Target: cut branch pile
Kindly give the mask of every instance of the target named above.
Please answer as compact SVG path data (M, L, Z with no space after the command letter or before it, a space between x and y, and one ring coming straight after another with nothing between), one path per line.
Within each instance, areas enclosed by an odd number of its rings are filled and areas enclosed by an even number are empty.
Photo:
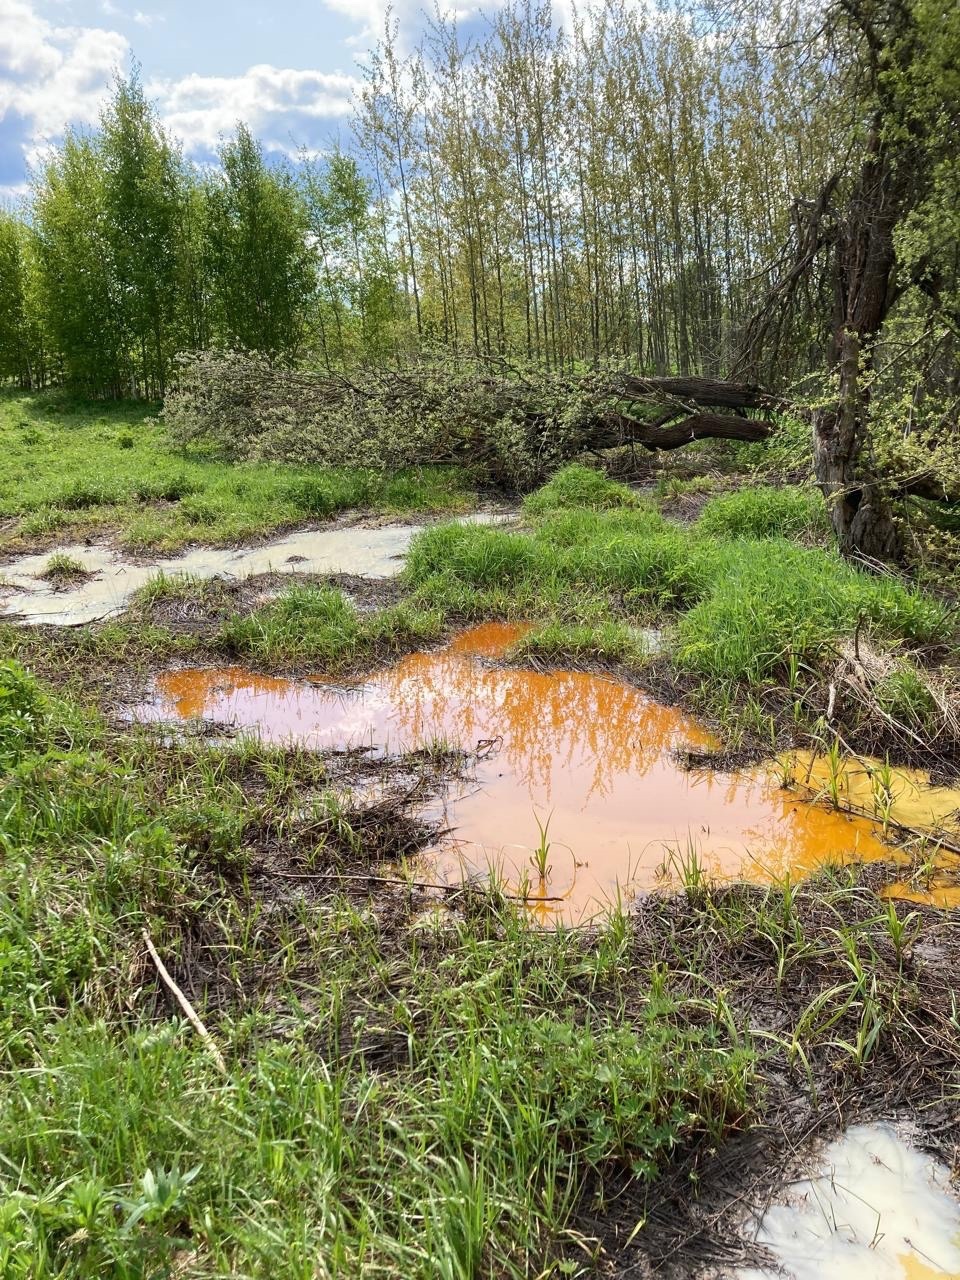
M705 438L760 442L773 434L775 414L786 406L756 385L695 377L642 377L614 370L581 374L512 368L501 362L460 361L418 362L401 369L373 367L354 374L320 374L278 367L260 356L209 352L182 358L179 384L168 394L163 417L176 442L213 444L232 456L390 467L449 461L483 466L494 480L523 488L539 483L555 467L579 455L626 445L668 451Z

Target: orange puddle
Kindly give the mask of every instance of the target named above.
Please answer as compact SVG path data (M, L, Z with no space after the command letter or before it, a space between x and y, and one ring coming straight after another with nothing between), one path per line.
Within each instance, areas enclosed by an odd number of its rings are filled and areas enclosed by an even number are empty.
M523 629L490 622L466 632L438 652L413 654L355 688L259 675L239 667L168 672L157 679L157 701L139 711L140 719L206 718L253 730L272 741L296 740L316 749L366 745L381 751L411 750L442 740L469 750L495 739L498 748L476 765L476 781L448 795L443 817L456 832L428 857L431 875L457 880L463 871L484 873L495 865L509 884L540 898L543 918L580 919L622 889L627 894L675 879L664 865L694 849L706 874L765 882L789 872L802 876L823 862L891 857L871 821L822 808L781 787L779 770L770 764L737 775L684 771L673 758L675 748L705 749L717 745L706 730L679 709L663 706L636 688L592 674L495 668L476 659L500 655ZM538 822L547 825L547 874L540 878L533 852L541 842Z

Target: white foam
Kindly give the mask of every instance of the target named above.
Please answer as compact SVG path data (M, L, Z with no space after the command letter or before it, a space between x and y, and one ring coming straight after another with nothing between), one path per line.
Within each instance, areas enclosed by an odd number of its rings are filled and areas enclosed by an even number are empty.
M68 545L37 555L25 556L2 567L0 577L14 592L0 604L0 614L27 625L80 625L116 615L126 608L133 593L161 573L170 576L242 578L273 571L328 574L345 573L385 579L398 573L411 541L424 525L382 525L375 528L357 525L332 529L299 531L256 546L224 549L200 547L177 557L139 564L107 546ZM92 576L69 590L57 590L42 576L52 555L65 555L81 563ZM514 518L506 513L481 513L461 518L460 523L500 524Z
M787 1275L795 1280L900 1280L911 1277L910 1260L927 1267L923 1274L960 1275L960 1203L951 1190L948 1169L909 1145L890 1124L855 1125L822 1152L810 1176L788 1187L781 1202L768 1209L757 1227L756 1239L774 1252L783 1269L752 1269L739 1272L740 1280L774 1280Z

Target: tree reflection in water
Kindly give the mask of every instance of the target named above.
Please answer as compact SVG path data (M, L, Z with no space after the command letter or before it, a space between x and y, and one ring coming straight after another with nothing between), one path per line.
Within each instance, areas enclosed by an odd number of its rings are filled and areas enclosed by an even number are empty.
M478 762L475 783L456 790L446 799L446 820L456 831L431 856L431 873L458 879L462 871L486 873L493 864L510 885L527 880L528 891L541 899L538 914L577 918L621 888L628 892L660 884L669 854L694 848L708 873L767 881L787 870L800 875L826 860L889 856L870 823L821 808L780 787L778 771L763 765L738 775L684 771L673 756L677 748L705 749L713 744L707 730L677 708L663 706L640 690L600 675L565 671L548 674L490 664L519 635L519 628L494 623L471 629L437 652L412 654L353 690L319 679L310 683L260 675L242 668L172 671L157 679L158 700L141 711L146 718L208 718L255 730L271 741L295 740L319 749L366 745L382 752L419 748L441 740L472 750L481 741L498 739L498 752ZM541 882L530 858L539 841L538 823L549 817L550 874Z

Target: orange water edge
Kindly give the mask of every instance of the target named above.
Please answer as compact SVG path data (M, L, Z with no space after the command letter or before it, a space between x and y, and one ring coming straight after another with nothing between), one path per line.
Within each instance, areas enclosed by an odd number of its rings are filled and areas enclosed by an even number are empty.
M947 1272L934 1265L930 1265L919 1256L913 1255L900 1255L898 1260L902 1268L904 1280L960 1280L960 1272Z
M514 891L519 885L534 898L531 909L546 920L581 920L615 898L677 882L679 865L694 852L706 876L768 883L786 874L801 877L826 862L868 861L896 856L872 822L811 803L797 791L782 788L782 768L770 763L735 774L685 770L674 757L677 749L710 749L716 741L696 720L629 685L594 674L564 671L548 673L494 666L477 659L500 655L524 629L490 622L462 634L436 652L412 654L353 689L338 686L321 677L309 682L262 675L240 667L171 671L157 678L155 700L138 711L138 719L204 718L255 731L266 741L301 743L313 749L368 746L380 751L412 750L442 741L468 750L495 739L498 749L477 763L475 781L455 787L433 814L454 831L424 855L431 876L457 882L465 874L498 874ZM546 827L548 874L539 877L534 850L542 843L541 828Z

